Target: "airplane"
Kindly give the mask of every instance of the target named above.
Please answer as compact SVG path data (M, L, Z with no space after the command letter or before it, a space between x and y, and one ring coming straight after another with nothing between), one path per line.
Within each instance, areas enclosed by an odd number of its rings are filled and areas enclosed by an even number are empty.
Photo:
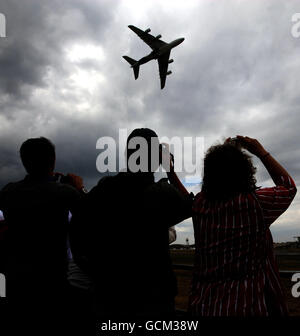
M168 70L168 65L174 61L173 59L169 59L170 57L171 49L177 46L183 42L185 38L179 38L175 40L170 43L165 42L160 39L162 36L158 34L155 38L153 35L149 34L151 30L149 28L144 31L132 25L127 26L140 37L152 50L150 54L138 60L133 59L127 56L122 57L130 64L133 69L135 79L137 79L139 75L139 71L140 65L144 64L154 59L157 59L159 67L160 79L161 85L161 89L165 88L166 76L171 74L172 72Z

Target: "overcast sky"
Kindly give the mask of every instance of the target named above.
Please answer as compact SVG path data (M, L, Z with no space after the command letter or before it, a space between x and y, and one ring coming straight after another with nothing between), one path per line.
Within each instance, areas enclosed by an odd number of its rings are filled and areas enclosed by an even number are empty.
M263 144L290 172L299 187L300 179L300 96L299 91L300 69L300 40L292 37L292 15L300 10L299 0L255 0L249 1L201 0L151 0L147 1L133 0L63 0L1 0L0 12L5 14L7 22L7 38L0 38L0 188L10 181L22 178L24 172L18 157L18 149L22 142L29 137L46 136L54 142L57 148L57 171L77 173L83 177L88 188L92 187L101 176L96 169L96 159L99 152L96 148L97 139L104 136L118 137L119 128L126 128L129 132L136 127L151 127L161 136L181 136L204 137L205 148L225 137L240 134L258 138ZM161 34L164 41L169 42L180 37L185 37L185 41L172 52L173 63L169 67L173 74L168 76L165 90L160 90L158 67L155 61L142 66L139 79L135 82L131 68L121 56L126 54L138 60L151 51L128 27L129 23L144 29L151 28L153 35ZM274 241L291 240L296 235L300 235L300 199L299 194L290 209L273 226ZM188 236L193 243L191 219L178 226L179 235L178 242L184 242ZM259 185L272 185L263 167L259 166L257 176Z

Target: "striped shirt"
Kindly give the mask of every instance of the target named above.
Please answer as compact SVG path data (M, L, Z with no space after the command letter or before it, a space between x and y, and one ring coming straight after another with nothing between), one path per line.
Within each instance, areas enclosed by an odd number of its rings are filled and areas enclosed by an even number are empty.
M190 298L190 309L193 314L199 316L257 316L286 315L287 311L282 288L279 278L279 274L273 252L273 242L269 227L290 205L296 193L295 183L290 178L282 177L282 184L271 188L259 189L252 193L242 193L227 201L213 201L205 199L204 194L200 192L196 197L194 205L194 214L193 218L196 250L195 267Z

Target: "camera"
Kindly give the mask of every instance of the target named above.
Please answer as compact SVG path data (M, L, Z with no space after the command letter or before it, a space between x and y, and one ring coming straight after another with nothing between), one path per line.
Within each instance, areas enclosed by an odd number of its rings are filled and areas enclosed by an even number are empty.
M236 137L234 138L230 138L229 143L235 146L240 147L241 145L241 144L238 138Z
M163 151L165 151L167 153L169 153L170 157L171 160L174 165L174 156L173 154L169 152L169 149L167 144L161 143L163 144L159 144L159 162L160 166L162 163Z
M71 179L68 175L64 175L60 173L55 173L54 178L55 176L55 181L59 183L66 184L71 184Z

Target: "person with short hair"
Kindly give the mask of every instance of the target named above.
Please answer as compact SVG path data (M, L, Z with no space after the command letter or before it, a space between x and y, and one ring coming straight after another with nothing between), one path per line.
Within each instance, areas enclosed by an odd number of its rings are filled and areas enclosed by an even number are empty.
M174 313L174 299L177 292L176 279L173 272L169 249L169 228L191 216L192 199L188 193L184 193L164 179L155 182L154 173L159 166L160 160L153 161L151 155L154 146L159 147L159 142L156 132L146 128L133 130L127 141L127 172L121 172L114 176L103 177L95 187L90 191L85 200L85 207L72 218L71 229L71 247L75 262L92 278L95 286L96 310L97 317L145 317L150 316L171 317ZM139 157L138 152L141 147L132 145L131 140L142 140L146 146L146 152ZM133 160L139 163L142 168L135 171ZM170 153L166 159L170 161Z
M274 258L272 237L269 226L274 223L277 218L287 210L296 194L296 187L292 178L288 173L257 140L247 137L239 136L235 139L229 138L226 142L209 148L204 160L204 173L202 190L195 198L193 209L193 217L195 241L195 269L189 307L191 312L197 316L282 316L287 315L287 308L277 266ZM260 188L256 187L255 170L251 158L243 149L258 157L266 168L274 182L275 186L268 188Z
M80 191L84 185L81 178L72 174L68 175L69 184L59 183L54 171L56 157L55 152L55 147L50 140L42 137L25 140L20 149L20 156L27 173L26 177L20 181L8 184L0 191L0 208L3 212L6 224L9 231L9 266L7 280L7 296L11 302L16 302L15 308L23 306L25 311L34 307L36 312L50 309L50 301L56 305L55 314L60 308L60 303L67 293L67 247L68 219L69 211L73 212L76 208L81 197Z
M0 215L0 274L6 274L7 269L8 265L7 250L8 252L8 234L7 236L8 231L7 226L4 220L3 220Z

